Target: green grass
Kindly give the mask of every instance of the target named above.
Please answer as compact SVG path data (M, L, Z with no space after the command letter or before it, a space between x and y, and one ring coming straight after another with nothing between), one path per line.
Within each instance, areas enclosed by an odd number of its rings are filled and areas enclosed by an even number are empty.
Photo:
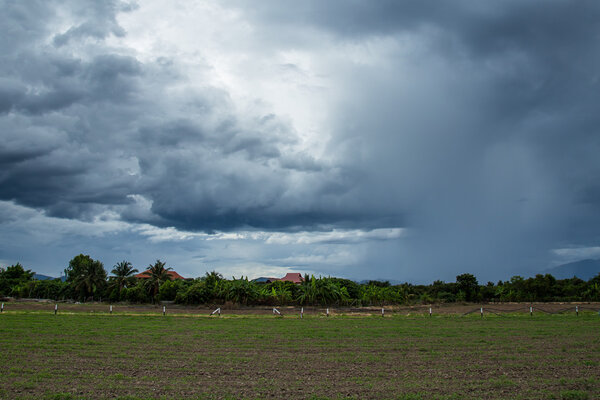
M600 318L596 315L554 315L487 317L482 319L478 316L414 317L392 316L384 318L354 317L310 317L300 318L244 317L216 318L181 316L82 314L75 313L60 315L12 312L0 315L0 399L65 399L110 398L133 399L185 398L200 399L252 399L275 398L311 399L365 398L382 399L494 399L517 398L600 399Z

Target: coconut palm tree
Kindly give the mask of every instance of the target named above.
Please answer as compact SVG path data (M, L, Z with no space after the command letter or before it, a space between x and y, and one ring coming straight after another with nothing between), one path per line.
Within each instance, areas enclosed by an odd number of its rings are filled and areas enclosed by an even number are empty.
M77 275L73 277L73 283L75 291L79 293L81 299L85 300L87 297L91 296L93 300L96 293L101 291L106 283L106 272L101 262L90 258L88 262L82 263Z
M111 287L118 289L120 299L122 288L132 286L135 284L135 277L132 275L138 272L138 270L133 268L132 264L129 262L124 260L114 265L114 266L111 272L114 276L110 277L111 283Z
M314 276L310 276L307 274L305 274L304 278L299 287L299 294L297 298L298 303L302 305L314 305L316 301L318 295L317 280Z
M160 261L161 260L156 260L155 264L149 266L147 273L149 277L146 282L147 287L152 297L153 304L155 300L155 297L158 293L161 284L168 280L171 280L171 276L167 272L173 268L165 268L165 263Z
M200 278L205 284L210 293L209 296L211 300L215 301L226 297L227 286L227 282L224 278L223 275L215 271L206 272L204 277Z

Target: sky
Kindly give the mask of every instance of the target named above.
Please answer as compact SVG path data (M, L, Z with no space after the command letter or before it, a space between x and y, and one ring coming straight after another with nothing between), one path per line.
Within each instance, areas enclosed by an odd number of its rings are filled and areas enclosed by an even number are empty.
M0 0L0 266L20 263L36 272L58 277L71 258L81 252L101 261L109 272L118 261L129 260L140 272L159 258L185 277L198 277L213 269L228 277L282 276L289 271L354 279L386 279L416 283L454 280L459 273L474 273L480 282L534 274L563 263L600 256L600 23L600 3L593 1L492 1L414 2L351 0L167 1Z

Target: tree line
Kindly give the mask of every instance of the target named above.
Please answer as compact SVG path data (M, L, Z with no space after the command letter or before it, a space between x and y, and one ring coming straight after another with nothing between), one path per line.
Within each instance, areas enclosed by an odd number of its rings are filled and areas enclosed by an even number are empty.
M222 274L212 271L197 279L172 280L165 263L159 260L148 266L145 278L135 278L135 274L139 272L126 260L114 265L109 276L101 262L81 253L73 258L65 270L66 279L33 280L34 274L19 263L0 269L0 297L41 298L56 300L123 302L138 303L154 303L158 301L173 301L179 304L194 305L207 304L264 305L367 306L469 302L600 301L600 274L587 281L575 277L568 279L557 279L548 274L527 278L513 276L510 280L480 284L474 275L467 273L458 275L455 282L445 282L438 280L429 285L416 285L408 283L392 285L387 281L370 281L361 284L351 280L333 277L318 277L305 275L302 284L280 281L269 283L258 283L243 277L230 279L225 279Z

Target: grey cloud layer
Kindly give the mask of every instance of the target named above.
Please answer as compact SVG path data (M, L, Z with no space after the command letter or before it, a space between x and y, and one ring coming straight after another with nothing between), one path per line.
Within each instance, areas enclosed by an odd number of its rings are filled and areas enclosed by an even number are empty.
M598 19L600 7L592 2L569 4L562 2L519 2L485 3L474 1L455 2L451 5L419 3L379 2L377 7L367 2L314 2L297 3L263 2L248 13L257 21L287 32L316 30L332 37L339 45L364 43L367 48L389 39L395 44L384 61L337 65L336 76L348 100L338 103L339 122L332 145L344 151L342 159L366 177L358 194L365 207L404 212L403 222L413 228L413 235L402 242L392 256L374 248L371 257L378 265L388 265L387 272L409 271L418 265L433 269L480 270L495 268L517 272L537 268L549 262L549 249L564 246L591 246L600 239L600 204L597 178L600 174L599 85ZM304 40L297 39L297 46L310 46Z
M116 13L128 8L121 3L89 4L85 7L67 3L45 3L39 5L47 11L43 15L29 14L23 5L7 2L1 27L12 34L19 46L6 45L11 51L4 52L0 85L0 125L5 140L0 149L4 169L0 183L0 198L44 209L51 215L72 218L90 218L105 210L117 211L126 219L200 230L227 229L244 226L274 229L344 223L352 224L371 215L372 211L346 210L330 200L346 193L353 182L343 182L345 172L325 165L308 154L295 152L296 134L288 122L272 114L236 115L228 93L208 85L201 91L190 89L182 93L175 88L180 82L178 72L171 61L158 57L155 62L142 63L132 56L104 45L104 39L112 35L126 35L116 22ZM63 32L55 29L57 17L52 11L70 9L74 25ZM152 203L152 209L142 213L133 203L132 195L142 196ZM29 33L34 26L35 36Z
M323 161L298 148L299 134L290 120L264 111L238 113L228 92L208 84L181 89L187 78L178 68L178 60L161 57L142 63L131 49L109 47L107 38L128 35L117 21L117 13L136 12L136 5L117 2L2 2L0 20L0 133L0 199L45 210L49 215L88 220L109 210L125 220L192 230L232 230L243 226L271 230L408 227L414 232L394 248L373 249L373 259L382 261L382 276L419 265L464 268L532 266L547 262L551 249L567 245L596 246L600 237L600 146L599 7L596 2L519 2L487 3L468 1L440 4L387 2L233 2L243 19L252 24L265 55L284 50L322 48L321 67L335 92L331 106L332 135L328 143L329 160ZM327 55L326 45L334 52L354 45L367 55L372 47L373 60Z

